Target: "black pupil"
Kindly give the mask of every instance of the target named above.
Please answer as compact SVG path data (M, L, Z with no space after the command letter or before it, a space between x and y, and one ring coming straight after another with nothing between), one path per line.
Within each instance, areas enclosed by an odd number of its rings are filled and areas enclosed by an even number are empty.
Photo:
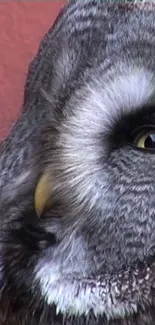
M144 143L144 147L146 148L155 149L155 134L149 134L146 139Z

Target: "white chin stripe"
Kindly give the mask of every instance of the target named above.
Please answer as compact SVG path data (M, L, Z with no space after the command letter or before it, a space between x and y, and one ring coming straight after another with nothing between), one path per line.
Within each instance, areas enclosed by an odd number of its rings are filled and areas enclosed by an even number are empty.
M99 316L104 315L108 318L122 317L137 312L137 306L141 298L141 290L139 290L140 283L137 282L136 276L139 276L136 272L132 278L131 291L129 295L129 288L128 290L129 282L129 276L127 273L124 278L112 277L114 278L105 277L105 279L102 283L98 280L98 284L93 280L89 280L70 279L63 275L55 269L51 267L50 263L43 266L40 270L36 272L35 280L39 281L42 295L49 306L50 305L55 304L57 308L57 313L79 316L85 315L86 317L91 310L95 316ZM132 295L132 290L136 290L134 299ZM123 280L123 285L119 285Z

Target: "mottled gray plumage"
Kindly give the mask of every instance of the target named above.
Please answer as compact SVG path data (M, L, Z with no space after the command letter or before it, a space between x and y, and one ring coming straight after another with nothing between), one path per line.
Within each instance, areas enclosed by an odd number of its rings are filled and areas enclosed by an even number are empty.
M81 324L85 323L101 325L153 325L155 317L154 302L155 272L154 250L155 240L155 156L152 151L138 150L133 144L133 131L142 126L155 123L155 4L108 4L100 0L74 1L64 8L53 26L42 42L38 53L30 67L24 95L23 112L6 141L2 145L0 163L1 187L1 240L2 290L0 308L0 325L20 325ZM51 190L52 208L38 220L33 207L33 197L36 184L43 172L48 173L48 180Z

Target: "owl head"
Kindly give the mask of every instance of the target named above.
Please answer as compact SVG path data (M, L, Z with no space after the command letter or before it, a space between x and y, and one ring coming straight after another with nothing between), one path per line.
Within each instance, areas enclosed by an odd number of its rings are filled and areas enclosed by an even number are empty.
M20 206L18 193L11 208L16 218L10 217L10 206L8 202L2 205L7 222L3 253L4 274L7 279L6 291L19 298L23 297L23 305L36 310L43 305L43 312L55 309L55 313L78 318L92 314L97 317L115 318L137 313L141 309L146 310L149 305L153 306L153 291L155 283L155 262L154 258L155 234L155 32L154 5L132 4L106 4L101 1L73 1L62 11L54 26L46 36L31 67L33 72L38 63L40 76L37 86L41 91L41 95L44 100L39 107L47 113L38 139L41 145L36 153L37 159L31 169L31 173L38 170L35 189L31 195L33 203L25 204L26 196L29 192L28 185L22 198L20 185ZM33 95L28 82L25 98Z

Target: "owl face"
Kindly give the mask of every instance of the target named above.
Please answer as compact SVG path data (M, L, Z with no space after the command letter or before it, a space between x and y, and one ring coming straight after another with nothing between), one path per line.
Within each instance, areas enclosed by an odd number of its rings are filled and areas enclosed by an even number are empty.
M129 281L132 282L130 294L135 288L133 283L128 273L131 267L135 267L134 271L137 283L140 273L144 272L145 282L150 281L150 269L142 270L144 266L137 266L138 261L146 266L146 262L154 253L154 215L155 211L154 196L154 151L154 77L152 72L144 68L115 67L104 83L99 77L94 80L94 74L91 82L72 95L64 110L59 125L51 119L44 134L46 141L45 147L46 167L38 187L46 192L45 199L52 204L50 213L54 215L54 220L50 219L50 229L48 224L46 228L55 234L56 242L60 242L54 250L49 249L39 261L36 267L36 279L40 282L42 293L47 299L48 303L56 302L57 306L64 314L67 309L80 314L87 313L93 304L94 312L98 315L103 312L103 300L106 314L107 299L105 291L110 291L109 285L104 283L104 293L99 291L103 299L99 300L96 290L92 303L90 288L81 294L76 303L77 286L79 288L75 280L86 281L96 281L101 277L110 281L115 304L119 305L114 291L121 292L117 282L120 275L125 282L124 287L129 292ZM110 313L106 315L121 315L121 306L113 309L111 301ZM74 286L67 282L66 277L72 279ZM127 305L123 309L130 311L131 304ZM56 135L53 142L52 138L53 130ZM136 301L131 307L136 310ZM40 206L36 197L36 203L39 207L40 212ZM73 308L72 300L76 300ZM127 292L122 294L127 296Z
M4 255L6 273L10 280L14 279L14 292L28 292L33 302L39 304L43 301L48 306L56 305L56 312L75 316L88 315L91 311L96 316L105 315L109 317L123 316L137 311L139 307L152 302L151 289L154 283L155 202L155 70L154 66L155 50L154 46L155 38L154 5L145 9L139 5L105 4L101 1L74 2L61 15L54 27L48 40L51 48L44 60L44 65L52 68L50 83L42 93L48 108L48 115L39 140L42 145L37 163L41 176L35 191L35 211L29 208L21 201L17 227L13 226L6 237L11 239Z

